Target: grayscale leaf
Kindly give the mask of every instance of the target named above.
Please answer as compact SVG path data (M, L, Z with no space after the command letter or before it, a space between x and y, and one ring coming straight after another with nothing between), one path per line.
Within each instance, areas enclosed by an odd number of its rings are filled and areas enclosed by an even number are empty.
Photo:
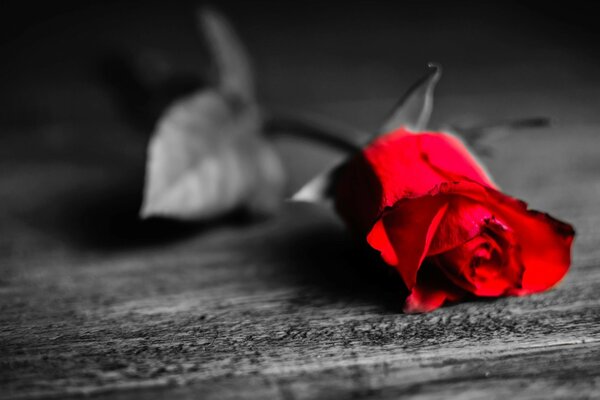
M140 213L141 217L160 216L188 220L204 220L218 217L240 208L246 208L255 213L271 213L277 210L282 202L285 178L280 158L267 140L262 136L263 120L255 101L252 75L249 60L241 43L225 19L212 10L205 10L198 16L217 68L218 80L214 88L201 91L175 102L161 117L149 143L143 204Z
M335 182L344 164L345 163L338 164L322 172L308 182L290 198L291 201L317 203L327 203L334 195L333 191Z
M158 127L149 144L145 193L141 213L142 217L161 216L187 220L204 220L220 216L240 207L246 206L255 212L268 213L275 211L281 202L285 178L279 157L267 141L260 136L261 120L257 106L249 106L241 111L229 103L226 98L216 91L207 90L177 102L168 110L159 122Z
M469 126L451 125L449 129L459 135L471 146L478 146L481 140L487 137L499 137L510 134L512 132L519 130L549 127L551 123L550 119L545 117L527 117L529 118L512 119L490 122Z
M217 75L217 87L221 93L246 103L254 100L255 92L253 74L250 60L244 47L232 28L225 18L211 8L204 8L198 14L198 24L206 40L212 58L215 64Z
M397 129L403 126L413 131L417 132L426 128L430 118L433 106L433 95L435 87L441 76L441 67L434 64L429 64L430 71L412 86L400 100L382 125L377 136Z

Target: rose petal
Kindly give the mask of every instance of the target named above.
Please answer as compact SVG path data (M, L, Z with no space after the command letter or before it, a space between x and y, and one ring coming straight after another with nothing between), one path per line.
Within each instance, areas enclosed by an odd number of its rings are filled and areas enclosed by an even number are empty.
M478 273L469 280L459 279L470 275L472 270L449 271L440 266L452 283L478 296L521 295L546 290L556 284L566 273L570 264L570 249L574 232L570 226L542 213L528 210L526 204L493 189L470 181L443 183L429 195L401 201L384 213L369 233L367 240L372 247L380 251L383 259L398 270L409 290L416 290L408 302L409 308L422 303L424 298L440 299L439 295L434 295L416 275L427 254L428 258L452 256L454 249L458 249L458 260L452 260L452 265L469 265L470 254L462 254L464 259L461 264L459 246L469 242L479 233L481 219L496 217L511 228L509 254L502 274L493 276L496 272L492 266L481 265ZM435 304L434 299L427 304Z
M420 270L417 284L405 301L403 309L404 313L423 313L432 311L440 307L447 302L453 302L459 300L468 294L450 282L432 264L427 264Z
M486 186L494 186L492 180L466 148L458 139L448 134L424 133L409 135L402 129L385 136L375 142L364 151L365 157L371 165L383 188L384 207L392 206L396 201L408 197L418 197L426 194L434 187L444 182L468 179Z
M488 186L495 186L486 172L470 154L461 141L449 134L437 133L422 133L414 134L404 129L399 129L376 140L361 153L346 164L340 174L335 188L336 208L349 225L360 231L369 231L386 207L391 207L400 200L424 196L430 193L432 189L447 182L466 179Z
M448 297L448 293L443 290L432 288L425 285L421 285L415 288L414 288L410 295L406 298L403 309L404 313L424 313L432 311L442 306Z
M508 294L522 295L544 291L554 286L564 277L571 263L571 247L575 233L571 225L558 220L545 213L533 210L528 210L527 203L504 194L492 188L483 186L473 182L463 181L440 185L437 190L438 193L463 195L482 203L494 214L514 231L515 241L520 248L522 263L525 269L521 288L516 288Z
M571 263L571 247L575 233L572 226L556 219L545 213L533 210L528 210L525 202L510 197L499 192L490 190L491 197L495 199L498 213L515 232L516 240L520 247L522 263L525 267L521 289L515 290L515 294L522 295L544 291L556 285L566 274Z
M433 239L427 256L431 256L445 252L463 244L472 239L480 233L482 228L492 216L491 212L486 207L486 206L468 198L460 196L438 194L446 199L449 205L448 209L439 225L438 230Z
M338 180L335 186L335 206L337 211L345 220L348 225L358 232L362 233L370 230L378 218L381 211L383 194L382 184L369 162L361 153L345 166L338 176Z
M514 233L509 231L501 232L501 236L495 238L487 234L490 225L483 228L482 234L472 239L458 247L433 258L441 271L453 282L458 286L478 296L487 297L494 297L508 294L521 286L524 269L521 261L520 250L514 243Z
M448 207L442 197L432 197L428 196L418 200L409 200L398 203L396 207L383 214L368 235L367 240L370 245L381 252L383 260L393 266L399 271L408 289L411 290L416 284L418 270L427 253L438 226Z
M422 152L427 155L427 162L431 168L435 170L442 176L452 178L452 180L461 180L465 178L479 183L485 186L496 187L491 177L484 167L468 149L460 138L446 133L425 133L420 135Z

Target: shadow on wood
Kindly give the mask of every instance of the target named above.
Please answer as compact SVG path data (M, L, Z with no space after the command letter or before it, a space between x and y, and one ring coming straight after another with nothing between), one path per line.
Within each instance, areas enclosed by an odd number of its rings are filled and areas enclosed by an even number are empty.
M383 263L378 253L368 248L364 244L352 238L340 224L322 223L312 225L303 230L296 231L277 239L275 243L270 244L271 252L288 274L300 280L299 284L314 287L317 292L323 292L322 298L327 301L371 303L381 306L387 311L396 313L401 311L403 299L408 293L397 272ZM315 298L306 300L314 305ZM298 306L303 306L300 300Z
M86 248L105 250L121 250L164 245L196 235L209 233L212 229L222 226L246 226L255 220L244 210L238 210L228 215L205 222L184 221L166 218L153 217L148 219L140 219L139 213L142 197L142 178L138 176L81 193L73 189L50 222L44 224L46 229L55 231L60 235L66 238L69 243Z

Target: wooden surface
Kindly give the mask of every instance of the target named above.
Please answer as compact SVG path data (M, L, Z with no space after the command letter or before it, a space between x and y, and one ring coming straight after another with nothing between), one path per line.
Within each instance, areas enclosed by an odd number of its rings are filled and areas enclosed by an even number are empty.
M353 31L353 18L334 26L319 20L311 25L322 34L305 34L301 24L284 29L281 38L271 38L268 24L260 31L238 19L259 58L263 95L267 102L282 103L338 118L362 128L374 127L393 102L394 93L411 83L429 53L447 66L436 104L436 122L475 122L515 116L546 115L556 120L552 128L520 132L490 141L495 156L483 159L501 186L509 193L574 224L577 234L571 271L556 289L536 296L461 303L419 316L401 314L403 290L398 278L359 245L329 211L306 205L287 204L278 218L251 224L234 218L201 226L135 219L140 200L146 136L133 131L110 111L112 105L101 90L88 87L86 78L58 75L58 83L44 77L10 92L24 103L4 101L17 117L3 122L0 142L0 399L63 398L69 395L93 395L99 398L251 399L360 398L529 398L599 398L600 382L600 119L597 114L600 86L594 75L599 63L583 49L550 39L552 30L542 24L507 33L502 25L479 25L482 42L494 44L484 51L493 61L464 62L462 51L450 52L416 25L395 27L384 14L383 28L373 30L375 17ZM293 187L339 155L283 140L278 147L285 154ZM402 56L391 51L413 28L423 35L424 49L413 44ZM314 58L300 60L284 43L292 40ZM470 30L456 28L468 52L478 46L469 41ZM342 25L348 34L331 36ZM496 56L503 45L514 47Z

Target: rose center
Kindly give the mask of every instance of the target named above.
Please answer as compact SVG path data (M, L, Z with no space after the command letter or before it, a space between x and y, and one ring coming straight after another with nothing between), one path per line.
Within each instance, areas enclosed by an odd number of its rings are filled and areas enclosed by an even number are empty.
M479 234L465 243L436 257L436 263L445 275L457 285L475 294L482 296L496 296L502 294L508 289L519 285L522 275L522 270L517 248L514 244L513 232L505 225L493 217L483 219Z

